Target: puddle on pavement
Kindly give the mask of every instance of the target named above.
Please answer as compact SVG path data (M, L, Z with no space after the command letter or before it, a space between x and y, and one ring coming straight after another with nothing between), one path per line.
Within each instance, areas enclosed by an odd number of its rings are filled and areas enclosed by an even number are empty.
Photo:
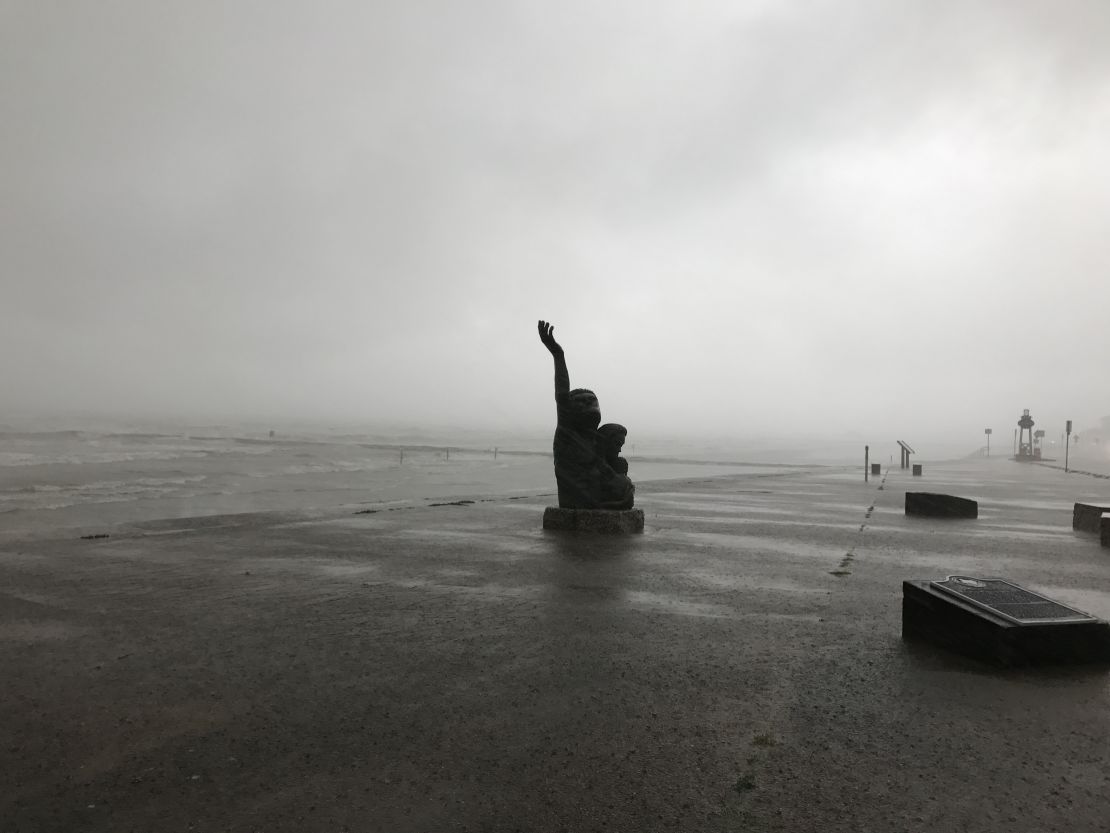
M744 554L772 552L795 556L801 558L828 558L834 548L832 544L818 545L795 540L787 540L772 537L737 534L731 535L722 533L700 532L666 528L657 533L657 537L678 542L685 540L733 550Z
M1030 500L1026 498L1016 499L992 498L990 500L979 500L980 507L1005 506L1028 510L1040 510L1066 512L1070 517L1073 507L1073 503L1056 500Z
M321 563L317 561L312 561L308 565L316 571L335 578L358 578L378 572L381 567L376 563L352 563L348 562L336 563Z
M819 527L833 529L845 529L859 526L858 519L834 522L830 521L815 522L808 517L803 519L795 518L790 519L747 517L737 517L733 515L719 515L711 516L683 514L672 514L664 512L654 512L648 516L648 520L658 525L670 527L677 522L693 522L724 525L732 524L737 526L766 525Z
M22 566L30 564L44 564L53 561L47 555L27 552L0 551L0 564L16 566Z
M649 609L654 611L692 617L741 619L810 621L816 622L820 620L818 613L783 613L741 610L733 606L706 602L693 602L669 595L665 595L644 591L627 591L626 601L632 606Z
M828 593L827 588L807 585L784 579L755 577L748 575L741 576L727 575L698 570L683 572L683 577L708 587L725 590L765 591L824 595Z
M486 551L510 552L521 553L528 549L531 544L512 537L510 533L490 534L487 527L478 532L453 527L449 529L427 529L409 528L399 529L390 533L390 537L422 540L437 545L449 544L457 547L461 544L477 546Z
M1063 539L1073 539L1072 530L1049 526L1010 524L987 524L977 523L971 534L978 536L985 536L993 539L1028 540L1039 540L1052 541L1055 546Z
M440 568L435 571L436 575L448 578L472 579L480 577L481 573L475 569L453 568Z
M85 628L79 627L56 621L48 621L38 623L20 622L0 624L0 641L27 644L63 640L79 636L86 632Z
M536 586L519 586L513 587L493 584L465 585L419 579L390 579L380 583L396 587L471 597L480 600L498 601L506 599L539 598L543 595L543 588Z
M1047 567L1044 556L1038 553L1023 555L1008 554L1004 556L988 552L978 555L959 553L897 549L870 549L862 548L855 551L856 560L866 560L879 564L902 567L907 578L943 578L949 575L966 575L988 577L1005 577L1016 572L1024 573L1042 571ZM1087 565L1058 561L1052 565L1053 573L1067 575L1084 575L1090 571Z

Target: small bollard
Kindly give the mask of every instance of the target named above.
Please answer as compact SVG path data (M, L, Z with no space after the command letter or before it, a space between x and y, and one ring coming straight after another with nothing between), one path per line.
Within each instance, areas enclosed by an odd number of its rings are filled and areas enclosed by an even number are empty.
M877 476L881 474L881 463L871 463L871 473L873 476Z
M912 469L912 476L922 476L922 464L913 464Z

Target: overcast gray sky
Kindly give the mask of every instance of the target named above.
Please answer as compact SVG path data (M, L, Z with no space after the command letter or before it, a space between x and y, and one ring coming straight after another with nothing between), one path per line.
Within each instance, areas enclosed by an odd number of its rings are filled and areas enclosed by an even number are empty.
M483 424L532 428L552 424L551 361L536 337L536 319L550 319L566 349L573 384L596 389L604 417L646 431L738 432L849 430L907 437L948 433L978 442L989 424L1005 438L1024 407L1050 432L1068 416L1085 425L1110 412L1105 366L1110 353L1110 2L904 1L477 2L0 0L0 412L78 408L103 412Z

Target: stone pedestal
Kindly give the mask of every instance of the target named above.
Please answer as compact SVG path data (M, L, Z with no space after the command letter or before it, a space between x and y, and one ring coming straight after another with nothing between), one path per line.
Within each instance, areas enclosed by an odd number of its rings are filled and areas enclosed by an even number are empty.
M1096 533L1100 532L1101 519L1104 513L1110 512L1110 506L1074 502L1072 525L1073 529Z
M902 636L908 640L923 640L964 655L1003 666L1084 663L1110 664L1110 624L1001 579L971 579L964 577L951 577L944 581L903 581ZM957 582L969 582L980 585L961 592Z
M1102 547L1110 547L1110 511L1101 515L1100 528L1100 542Z
M912 476L922 476L922 464L912 464Z
M978 507L977 502L973 500L944 494L917 492L905 492L905 514L930 517L977 519Z
M578 531L604 533L642 533L644 528L644 515L642 509L620 510L611 510L569 509L557 507L546 507L543 518L543 528L547 530Z
M871 475L876 476L881 475L881 463L871 463Z

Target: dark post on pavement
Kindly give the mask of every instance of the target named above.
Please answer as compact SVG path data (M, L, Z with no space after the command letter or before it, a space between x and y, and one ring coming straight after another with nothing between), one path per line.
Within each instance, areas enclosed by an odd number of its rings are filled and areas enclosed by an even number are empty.
M1070 446L1070 438L1072 431L1072 420L1066 420L1066 433L1067 439L1065 445L1065 473L1068 473L1068 461Z
M986 442L987 443L986 450L986 456L990 456L990 437L992 433L992 428L985 428Z
M864 466L865 482L868 482L869 462L869 446L865 445L865 464Z

